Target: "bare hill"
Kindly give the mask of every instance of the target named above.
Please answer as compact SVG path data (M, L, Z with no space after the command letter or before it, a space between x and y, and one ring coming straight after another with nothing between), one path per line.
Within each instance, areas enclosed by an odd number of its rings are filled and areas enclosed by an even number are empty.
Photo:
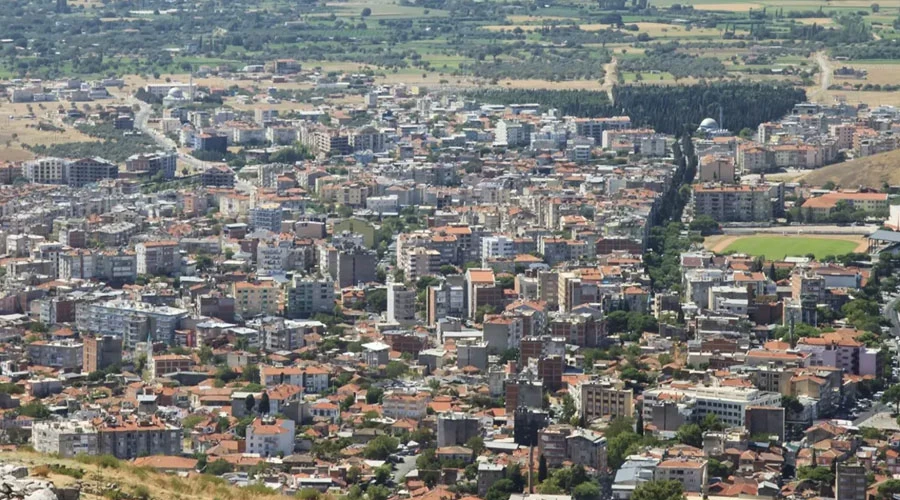
M820 186L830 181L844 188L855 188L859 186L865 186L873 188L879 188L886 182L891 185L900 185L900 149L888 152L831 165L812 171L801 176L797 180L802 180L811 185Z

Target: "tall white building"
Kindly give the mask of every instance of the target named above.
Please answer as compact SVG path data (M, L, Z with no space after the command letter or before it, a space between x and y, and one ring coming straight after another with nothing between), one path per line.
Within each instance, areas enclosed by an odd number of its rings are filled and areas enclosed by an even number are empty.
M398 283L389 283L387 286L387 321L390 323L405 323L415 320L416 304L416 293L415 289L409 290L405 285Z
M499 145L512 147L528 145L530 141L530 125L516 121L504 120L500 120L495 129L494 145Z
M515 257L514 243L512 239L506 236L498 235L485 237L482 240L482 267L488 267L487 263L489 259L501 258L506 259Z
M45 157L23 163L23 175L30 181L34 183L53 184L62 184L67 182L67 168L69 161L65 159L52 157Z
M682 388L662 387L649 390L644 392L643 416L645 420L652 421L652 404L661 399L680 399L686 404L692 407L692 419L701 420L708 414L715 414L726 426L744 426L746 409L751 406L781 406L781 393L763 391L754 388L723 386L705 386L699 385L688 388Z

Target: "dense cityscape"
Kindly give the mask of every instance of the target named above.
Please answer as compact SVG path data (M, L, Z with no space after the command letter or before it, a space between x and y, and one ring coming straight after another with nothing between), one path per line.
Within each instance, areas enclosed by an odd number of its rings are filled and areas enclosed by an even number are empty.
M871 75L851 65L835 69L823 50L849 61L857 58L813 29L817 47L769 80L729 81L702 55L689 70L670 67L659 45L635 59L627 54L585 62L603 79L593 91L567 87L539 72L543 85L502 88L506 59L466 66L436 82L428 74L391 77L363 68L324 69L301 58L258 58L240 66L185 63L178 74L59 75L67 70L3 72L23 56L20 35L1 41L0 91L0 277L0 500L107 500L297 498L306 500L713 500L721 498L876 500L900 498L900 181L895 181L900 107L844 93L896 91L845 83ZM887 26L840 17L827 36L888 37ZM798 47L743 45L755 58L797 58ZM655 64L682 86L621 84L658 75ZM636 36L610 30L640 48L649 21L640 18ZM656 9L632 1L632 11L649 15ZM55 13L71 15L73 6L58 0ZM126 23L118 10L102 19ZM43 41L24 40L37 54ZM660 16L682 12L672 4Z

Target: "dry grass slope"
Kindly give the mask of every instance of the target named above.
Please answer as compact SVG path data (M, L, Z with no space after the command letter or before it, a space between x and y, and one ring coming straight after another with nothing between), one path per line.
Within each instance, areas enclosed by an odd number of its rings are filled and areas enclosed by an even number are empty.
M900 185L900 150L893 151L832 165L804 174L800 179L811 185L819 186L831 181L844 188L855 188L861 186L879 188L886 182L891 185Z
M16 463L27 465L31 474L45 477L60 488L78 481L82 483L82 500L108 500L116 498L124 498L134 500L207 500L211 499L230 500L285 500L289 498L263 488L239 488L231 486L224 480L213 476L196 475L186 478L158 473L148 468L137 467L126 461L120 461L110 457L77 457L73 459L66 459L29 452L0 452L0 463ZM80 479L53 471L59 466L84 472ZM107 490L110 484L116 485L120 495Z

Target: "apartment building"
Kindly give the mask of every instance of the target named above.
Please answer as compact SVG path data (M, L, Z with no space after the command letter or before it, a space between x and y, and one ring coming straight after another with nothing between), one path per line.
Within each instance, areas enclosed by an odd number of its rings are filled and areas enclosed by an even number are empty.
M494 145L513 147L525 146L529 144L532 127L531 124L517 121L504 119L499 121L496 126L494 134Z
M180 456L183 450L182 436L183 432L181 427L166 422L155 416L134 415L125 417L112 416L107 418L98 426L99 454L109 454L121 459L133 459L141 456L156 455Z
M861 210L873 214L887 214L889 210L888 194L884 193L831 192L821 196L808 199L802 204L802 209L808 221L825 221L838 207L838 203L843 202L855 210Z
M407 418L417 420L423 419L427 414L427 407L431 397L426 393L417 393L413 394L405 393L393 392L384 395L383 402L383 412L384 416L396 419Z
M766 222L770 221L783 210L783 187L781 183L775 184L753 186L749 185L731 186L723 185L699 184L694 186L692 200L693 209L695 216L706 215L719 222Z
M118 177L118 165L101 158L84 158L67 163L67 182L70 187L78 188L95 183L103 179L114 179Z
M194 365L194 361L192 357L188 355L167 354L152 356L148 361L148 368L150 379L152 380L170 373L190 370Z
M329 385L329 371L314 366L302 367L293 366L289 367L279 367L263 366L260 371L261 381L262 385L268 387L285 384L303 387L305 392L311 394L316 394L325 391Z
M226 188L233 188L235 184L235 174L231 169L223 165L214 165L201 172L201 184L205 187Z
M237 282L232 285L232 293L235 299L235 312L246 318L261 315L273 315L277 314L280 308L280 291L277 284L273 282L262 282L257 284L246 282Z
M386 318L389 323L399 323L403 324L415 321L416 309L416 298L417 292L414 288L409 290L404 284L396 283L387 283L387 305Z
M457 285L452 284L448 281L445 281L439 285L430 286L427 291L426 298L426 319L428 326L435 326L438 320L448 317L455 317L460 318L465 317L466 313L465 288L461 284Z
M633 417L634 413L633 390L625 387L623 382L615 380L597 380L599 381L586 382L577 387L573 394L578 409L583 418L585 423L604 417Z
M411 281L416 281L420 278L426 276L438 275L441 264L441 255L439 251L423 247L414 247L405 250L400 256L398 266L404 273L405 278Z
M867 477L869 470L865 465L858 463L838 463L836 467L835 488L835 500L866 500L869 496L867 491L868 487Z
M781 406L781 393L761 391L755 388L724 386L705 386L697 385L692 387L676 388L667 386L651 389L644 392L643 418L647 422L653 421L651 406L658 401L668 398L675 400L681 400L692 406L692 418L698 420L704 418L706 414L714 414L727 426L743 426L747 407L756 406Z
M306 318L319 313L329 313L334 310L335 302L335 288L334 280L329 277L316 278L307 276L294 276L289 287L285 291L285 316L292 318Z
M567 123L569 133L577 137L586 137L593 138L596 144L602 144L603 132L607 130L623 130L631 128L631 121L630 117L624 116L618 116L606 118L570 118Z
M125 160L125 168L126 172L143 177L151 178L162 172L163 178L169 180L174 178L176 173L178 153L175 151L158 151L153 153L144 153L133 155Z
M99 454L99 435L96 429L87 421L44 420L33 422L32 427L31 443L37 453L57 455L64 458L71 458L81 454L95 456Z
M178 241L153 241L151 242L142 242L135 245L136 261L137 270L138 274L149 275L169 275L178 271L180 267L180 255L178 251Z
M703 459L668 459L660 462L655 469L654 480L661 481L677 481L681 483L686 493L703 493L705 494L708 482L707 460Z
M256 454L262 457L285 456L293 454L294 448L295 422L289 419L278 419L266 416L255 418L246 430L246 452Z
M156 306L140 302L121 300L111 301L85 304L76 309L76 321L80 331L101 335L109 335L122 338L125 349L133 349L138 343L149 340L173 345L175 330L179 328L181 320L189 315L187 310L164 306Z
M267 203L254 208L250 209L250 226L255 229L262 229L277 233L281 233L281 226L283 218L282 213L282 209L280 205L275 203Z
M84 345L80 342L73 340L61 340L51 341L40 340L29 343L26 347L26 352L29 359L33 365L62 369L63 370L81 370L83 365Z
M104 335L99 337L87 336L82 337L83 346L83 372L90 373L100 370L122 363L122 349L123 345L122 338L109 335Z
M30 182L41 184L65 184L67 180L67 167L70 161L65 159L52 157L43 157L23 163L23 174Z

